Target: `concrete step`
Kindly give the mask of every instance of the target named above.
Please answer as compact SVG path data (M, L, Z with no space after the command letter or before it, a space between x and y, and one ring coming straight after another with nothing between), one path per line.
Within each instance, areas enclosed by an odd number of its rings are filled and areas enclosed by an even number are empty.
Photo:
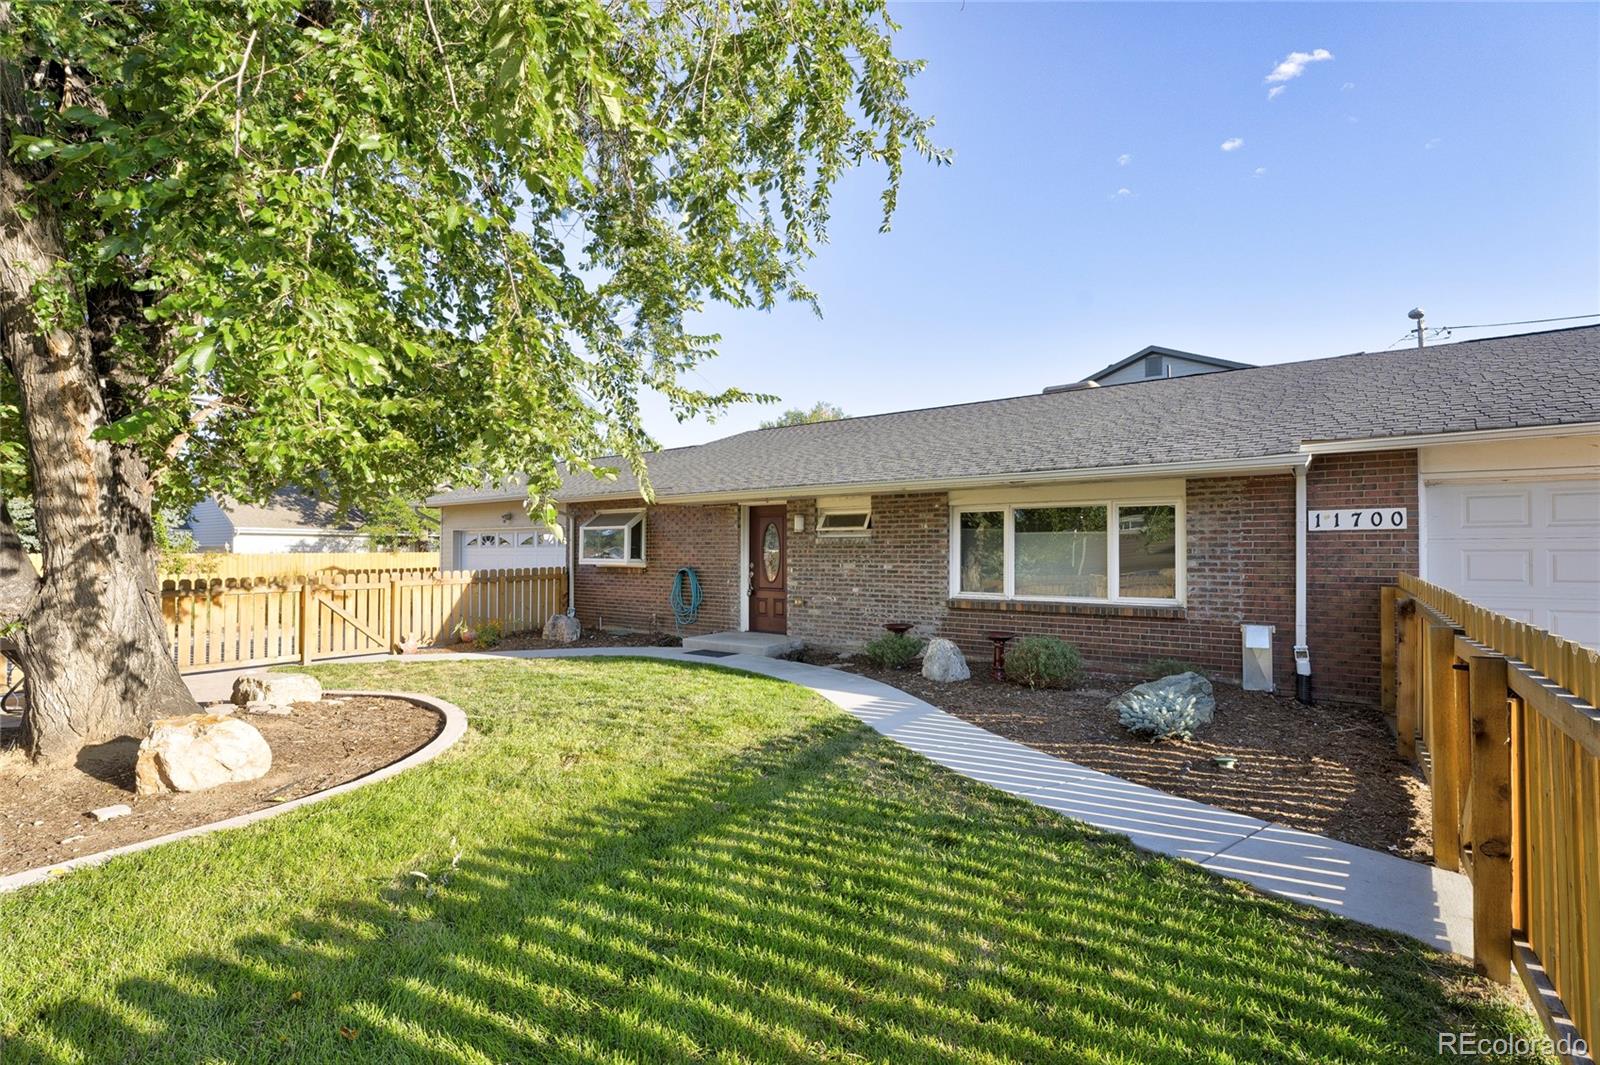
M708 635L684 637L682 646L685 651L714 651L735 654L754 655L775 658L802 648L802 640L784 635L752 632L727 631Z

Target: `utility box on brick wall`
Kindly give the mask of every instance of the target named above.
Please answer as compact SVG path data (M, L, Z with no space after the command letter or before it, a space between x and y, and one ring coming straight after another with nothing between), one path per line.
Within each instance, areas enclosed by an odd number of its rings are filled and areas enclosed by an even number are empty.
M1242 686L1245 690L1270 692L1274 691L1272 644L1275 626L1260 624L1242 624L1241 628L1242 640Z

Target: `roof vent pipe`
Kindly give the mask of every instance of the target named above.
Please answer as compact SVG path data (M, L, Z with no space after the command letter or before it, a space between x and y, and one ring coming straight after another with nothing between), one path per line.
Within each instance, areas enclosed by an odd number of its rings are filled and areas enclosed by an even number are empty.
M1420 307L1416 307L1408 312L1408 318L1414 322L1418 350L1422 349L1424 345L1424 326L1425 310Z

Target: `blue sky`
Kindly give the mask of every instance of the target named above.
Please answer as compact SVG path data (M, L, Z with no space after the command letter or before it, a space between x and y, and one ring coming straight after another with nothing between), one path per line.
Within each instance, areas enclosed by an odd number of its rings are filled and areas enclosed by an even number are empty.
M929 60L912 98L956 156L952 168L911 167L891 233L877 233L879 173L853 173L837 193L830 237L806 276L823 301L823 319L796 305L767 313L711 308L697 325L724 334L721 353L696 382L779 394L787 406L830 400L855 415L1026 393L1083 376L1150 343L1262 364L1387 347L1407 330L1406 310L1421 303L1432 326L1600 312L1600 5L1504 4L1093 5L1089 4L899 4L900 54ZM661 402L646 402L646 425L664 446L693 444L756 426L773 408L739 407L714 423L675 423ZM1457 332L1456 339L1525 329Z

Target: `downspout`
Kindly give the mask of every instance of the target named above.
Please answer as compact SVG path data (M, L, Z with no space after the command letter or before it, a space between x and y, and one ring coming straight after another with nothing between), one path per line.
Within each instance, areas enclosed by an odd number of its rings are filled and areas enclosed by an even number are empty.
M575 514L569 511L566 516L568 592L568 602L567 615L576 618L576 586L575 579L578 559L577 526Z
M1295 483L1295 640L1293 651L1295 670L1295 688L1297 700L1308 705L1312 703L1312 679L1307 630L1307 473L1314 456L1307 454L1304 464L1293 467Z

